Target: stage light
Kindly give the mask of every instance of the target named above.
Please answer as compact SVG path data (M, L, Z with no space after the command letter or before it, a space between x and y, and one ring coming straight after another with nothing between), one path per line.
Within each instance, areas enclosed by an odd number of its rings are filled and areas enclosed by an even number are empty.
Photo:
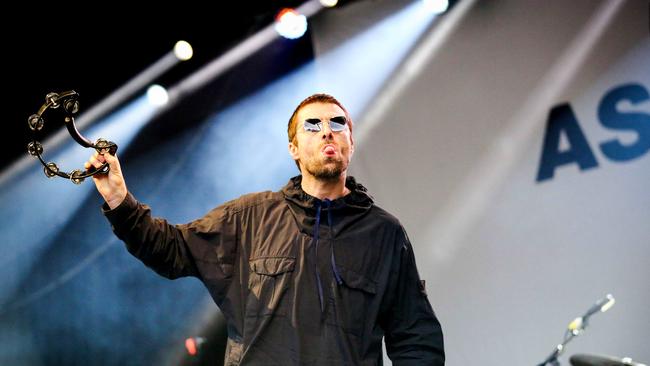
M166 105L169 100L169 96L166 89L160 85L154 84L147 89L147 99L150 104L154 106L161 106Z
M280 11L276 17L275 30L282 36L289 39L296 39L301 37L307 31L307 20L305 16L292 9L287 8Z
M177 58L182 61L185 61L190 59L193 55L193 51L192 47L188 42L184 41L181 40L176 43L174 47L174 53Z
M185 340L185 347L187 352L190 356L194 356L198 354L199 350L202 345L206 341L205 338L201 337L190 337Z
M449 5L449 1L447 0L423 0L423 4L425 8L428 11L434 14L441 14L448 10Z
M338 0L320 0L321 5L325 7L333 7L338 4Z

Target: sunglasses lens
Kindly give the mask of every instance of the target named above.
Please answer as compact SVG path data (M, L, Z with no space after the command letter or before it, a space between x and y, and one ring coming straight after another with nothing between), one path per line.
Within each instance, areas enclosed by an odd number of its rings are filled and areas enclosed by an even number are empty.
M335 132L339 132L344 130L347 122L346 118L342 116L337 116L339 117L334 117L330 119L330 126L331 130Z
M305 121L304 124L304 130L308 132L316 132L320 131L320 121L316 122Z

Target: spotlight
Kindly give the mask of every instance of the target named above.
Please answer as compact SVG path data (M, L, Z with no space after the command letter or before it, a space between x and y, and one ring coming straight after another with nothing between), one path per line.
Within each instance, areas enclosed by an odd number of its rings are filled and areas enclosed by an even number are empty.
M190 337L185 340L185 346L187 353L191 356L196 356L200 349L203 343L205 343L206 339L202 337Z
M320 0L321 5L325 7L333 7L338 4L338 0Z
M146 93L147 95L147 99L150 104L154 106L162 106L166 104L169 100L169 96L166 89L160 85L154 84L148 88Z
M282 36L289 39L296 39L301 37L307 31L307 20L305 16L292 9L287 8L280 11L276 17L275 30Z
M448 10L449 5L449 1L447 0L423 0L423 4L426 10L434 14L441 14Z
M188 42L184 41L181 40L176 43L174 47L174 53L177 58L182 61L185 61L190 59L193 55L193 51L192 47Z

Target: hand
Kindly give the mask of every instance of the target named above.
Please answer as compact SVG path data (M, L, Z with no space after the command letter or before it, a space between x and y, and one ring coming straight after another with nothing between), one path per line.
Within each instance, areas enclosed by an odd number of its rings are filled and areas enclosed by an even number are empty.
M127 190L124 178L123 177L119 161L117 157L109 154L101 155L95 152L84 165L85 169L88 169L92 166L98 169L106 162L108 162L110 169L108 174L96 174L92 176L94 182L98 191L111 209L116 208L125 198L127 194Z

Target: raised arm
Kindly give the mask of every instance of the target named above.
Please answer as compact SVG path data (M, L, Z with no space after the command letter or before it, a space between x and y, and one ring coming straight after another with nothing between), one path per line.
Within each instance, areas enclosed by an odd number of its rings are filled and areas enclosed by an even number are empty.
M96 186L106 203L103 208L104 213L110 222L115 235L125 242L128 251L159 274L170 279L186 276L194 276L202 278L209 278L217 288L226 288L229 282L236 253L236 219L228 208L223 206L216 208L200 219L187 224L175 225L168 223L165 219L152 216L150 207L139 202L127 191L125 182L117 157L109 155L105 156L94 154L86 164L87 169L91 165L99 168L106 160L111 167L108 174L92 176Z
M119 161L117 157L109 154L101 155L100 156L96 151L85 164L85 168L88 169L92 166L96 168L100 168L104 162L108 162L110 169L108 174L96 174L92 176L94 182L98 191L102 195L108 206L112 209L116 208L127 196L127 188L121 169Z

